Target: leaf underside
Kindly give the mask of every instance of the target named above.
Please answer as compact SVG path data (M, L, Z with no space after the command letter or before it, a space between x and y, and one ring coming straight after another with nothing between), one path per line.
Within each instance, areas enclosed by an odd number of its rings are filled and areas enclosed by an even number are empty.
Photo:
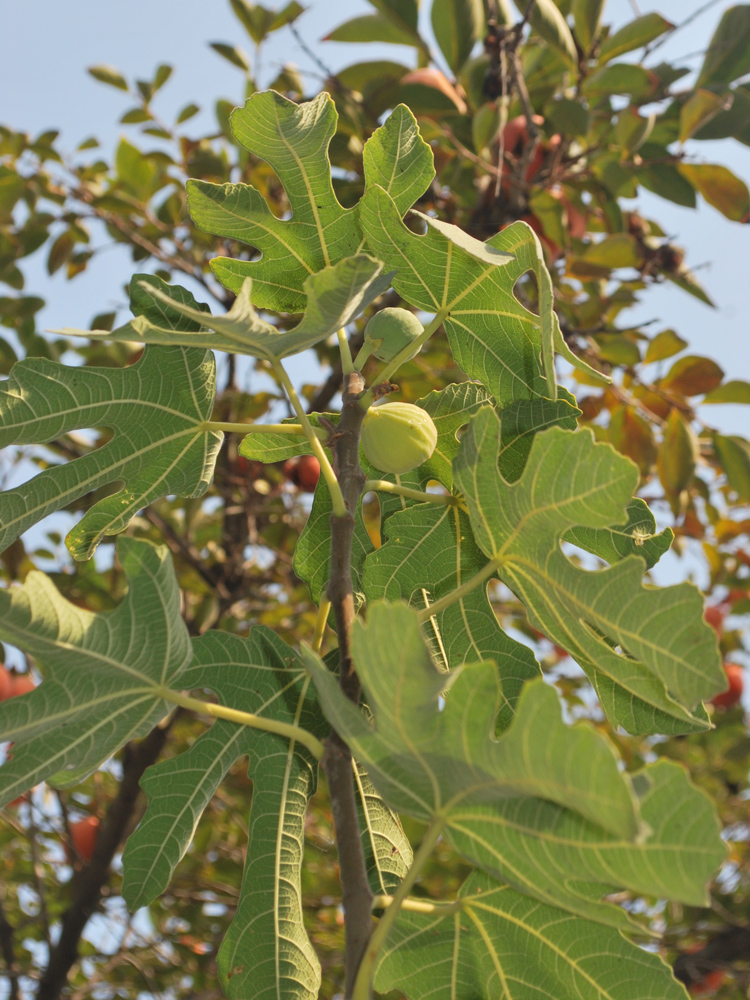
M347 740L387 804L427 822L437 818L444 824L444 836L467 860L529 896L601 924L626 929L630 921L626 911L601 900L624 888L640 893L662 894L700 906L705 900L705 884L725 854L709 799L691 786L680 766L656 763L632 778L619 770L610 744L589 725L565 726L554 690L540 679L525 684L509 727L496 739L496 714L501 702L500 678L493 662L474 663L449 671L437 670L419 628L415 612L403 604L376 602L369 605L367 626L356 622L352 641L353 655L373 722L342 696L332 676L309 649L302 652L330 722Z
M473 873L461 889L460 910L424 914L402 911L382 952L375 979L376 988L383 993L397 989L413 1000L536 1000L552 996L557 1000L633 1000L684 1000L685 992L661 958L632 944L617 931L576 917L523 895L481 873Z
M499 577L524 601L531 623L572 655L588 674L611 723L633 733L680 733L708 728L709 723L701 703L725 688L725 680L715 635L702 619L702 595L689 583L660 589L642 586L644 561L633 554L596 573L575 566L560 550L560 540L571 527L597 532L626 521L625 511L637 483L636 467L607 444L595 444L590 431L570 433L556 427L536 435L522 477L511 486L498 476L497 463L501 440L500 421L487 407L475 416L463 437L454 466L456 480L468 502L475 538L487 557L497 560Z
M32 693L0 702L0 731L2 738L15 744L12 756L0 769L0 803L5 804L46 778L61 786L73 785L97 768L128 741L145 735L168 713L170 706L154 689L175 683L192 658L187 629L180 615L180 597L168 549L122 536L118 542L118 555L130 589L114 611L95 614L64 600L44 573L30 572L23 586L0 592L0 636L33 656L45 679Z
M292 218L280 220L272 214L261 194L247 184L219 185L197 180L188 181L188 203L192 218L199 227L214 234L239 241L261 252L261 259L249 261L218 257L211 262L215 274L231 290L238 293L246 277L253 278L253 302L260 307L294 313L303 311L305 300L305 280L311 275L361 251L364 243L356 209L344 209L338 202L332 187L328 147L336 129L337 114L330 96L325 93L301 106L273 92L252 95L243 107L233 111L230 125L241 146L265 159L281 179L290 205ZM386 123L369 139L364 152L365 185L382 184L393 196L402 216L433 178L432 152L422 139L412 113L403 105L396 108Z
M138 510L169 494L198 498L208 489L223 434L203 429L202 423L211 417L215 392L215 359L205 348L148 347L136 363L125 369L72 367L40 359L28 359L15 365L8 380L0 386L0 447L47 443L71 431L84 428L105 428L114 432L110 441L65 464L52 466L19 487L0 493L0 550L8 546L26 530L47 515L64 508L85 495L117 483L122 487L95 503L70 532L65 542L75 559L88 559L103 537L123 530ZM132 307L139 319L179 331L199 330L199 324L170 310L150 296L143 296L133 283ZM188 291L178 290L200 314L200 308Z

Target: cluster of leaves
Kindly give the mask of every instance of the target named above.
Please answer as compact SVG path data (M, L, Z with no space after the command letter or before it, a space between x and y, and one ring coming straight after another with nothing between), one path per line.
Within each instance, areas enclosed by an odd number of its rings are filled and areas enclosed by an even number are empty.
M11 926L30 922L42 942L68 904L44 899L70 872L54 843L69 836L68 812L120 802L130 740L143 735L170 707L163 688L212 690L220 705L294 724L324 739L328 717L356 750L365 847L374 892L385 897L397 889L424 828L439 821L443 840L414 901L396 920L377 972L377 987L408 995L671 996L683 995L658 959L623 938L659 929L672 949L684 950L723 924L706 909L705 883L724 858L708 803L667 759L678 759L718 801L732 856L713 892L734 923L748 923L746 834L742 825L748 754L739 710L708 716L700 705L724 686L714 639L700 620L700 595L686 584L654 592L640 578L667 550L701 542L714 601L734 616L748 610L750 444L704 424L700 403L750 402L750 387L691 354L678 334L621 327L620 316L651 283L668 279L705 303L709 300L657 223L619 204L643 187L679 204L695 205L697 194L738 222L750 212L748 189L723 166L693 161L683 143L726 135L747 143L747 87L737 82L750 70L750 8L725 13L692 90L674 89L683 72L648 55L673 26L651 13L612 33L600 24L603 4L535 2L526 38L503 2L489 23L480 3L432 2L437 58L418 32L417 4L387 2L330 33L332 41L393 41L415 49L418 66L362 61L330 77L322 94L303 106L255 90L247 57L234 45L213 47L245 72L248 103L229 120L230 101L216 103L220 135L190 140L182 129L198 108L189 104L168 127L151 105L170 70L136 83L123 123L160 142L155 150L121 139L114 160L64 163L52 135L0 134L0 277L14 293L0 299L3 371L27 355L2 388L2 443L23 447L42 473L1 496L4 580L27 582L2 601L3 638L24 650L45 678L38 692L2 705L3 733L18 745L3 772L8 801L43 779L64 792L37 791L6 829L4 858L24 844L7 882L24 890L2 904ZM222 719L203 734L182 716L172 722L168 754L142 781L150 807L126 849L122 895L131 907L149 905L149 931L127 928L112 958L94 940L71 982L133 990L127 950L146 970L150 990L210 990L219 974L230 997L269 987L292 996L331 995L341 984L330 817L307 749ZM315 609L327 580L330 491L322 479L309 516L280 476L279 462L309 449L300 436L254 434L221 450L218 423L257 420L280 403L278 359L310 346L333 371L326 384L302 390L312 411L325 411L340 385L340 362L325 338L348 323L354 346L371 308L399 303L446 316L445 331L399 372L401 397L425 407L440 430L436 454L399 484L420 491L438 482L457 502L434 504L388 494L364 505L355 532L354 572L368 619L355 633L356 659L374 726L341 699L321 661L292 648L312 635ZM70 341L39 336L34 319L44 302L23 290L23 258L47 245L49 271L83 272L102 228L158 270L131 283L132 320L115 330L116 315L94 316L78 369L58 364ZM111 570L84 562L45 581L29 570L54 558L60 534L20 536L48 512L83 508L67 546L78 560L130 523ZM507 633L510 626L539 638L571 713L595 717L627 765L618 772L610 746L590 729L567 727L530 651ZM301 12L295 3L278 13L238 0L232 6L256 45ZM551 344L577 366L578 398L549 385ZM180 271L198 281L228 313L214 317L185 290L164 282ZM44 974L17 944L6 957L12 976ZM431 613L429 609L486 568L493 579ZM271 85L298 100L302 81L288 68ZM740 631L721 627L721 652L731 657L743 643ZM232 358L217 393L211 347ZM130 87L118 72L97 66L96 79L125 91ZM249 822L242 756L250 757L253 798ZM646 487L666 532L633 494ZM74 432L105 427L93 446ZM86 884L87 867L75 863L74 887ZM99 766L126 744L122 764ZM654 744L653 734L692 734ZM250 391L261 372L271 389ZM587 676L566 670L570 654ZM625 909L601 901L616 892Z

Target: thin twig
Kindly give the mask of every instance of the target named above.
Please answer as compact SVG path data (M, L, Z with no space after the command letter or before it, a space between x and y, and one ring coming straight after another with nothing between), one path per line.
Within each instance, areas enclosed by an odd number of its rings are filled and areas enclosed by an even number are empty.
M34 809L33 802L29 800L29 817L27 834L30 848L34 886L39 902L39 914L43 929L44 939L49 948L51 944L49 915L47 908L43 874L39 857L39 848L37 840L37 829L33 814Z
M528 169L541 137L540 129L534 120L534 113L524 78L520 55L514 50L511 56L511 64L514 82L525 117L528 139L525 144L515 170L518 181L518 192L524 191Z
M528 23L534 7L536 0L530 0L528 2L521 21L515 26L515 31L518 38L520 38L520 34L527 23Z
M293 22L288 25L293 36L302 50L312 62L314 62L329 81L337 86L341 91L347 91L334 72L327 67L318 56L306 43L300 34L295 24Z
M111 862L130 825L140 791L139 781L145 769L157 760L166 740L170 723L177 716L173 715L169 723L155 728L139 744L129 744L124 748L123 763L123 775L117 794L110 804L100 828L92 857L88 864L76 871L71 882L71 903L60 920L60 933L56 944L51 950L48 964L41 977L35 1000L58 1000L66 986L69 971L77 961L80 939L86 925L98 906L105 886L109 879Z
M678 31L687 26L708 10L716 5L721 0L709 0L698 8L684 20L678 24L664 35L661 39L657 40L654 45L649 48L648 54L651 54L660 47L674 35Z
M502 171L495 165L484 160L465 146L455 135L451 128L446 125L442 125L442 134L451 141L454 146L464 157L472 162L486 172L499 179L502 175Z
M170 524L151 508L145 508L142 513L145 519L159 530L173 554L180 555L222 599L228 600L231 596L224 583L205 563L197 549L189 541L174 530Z
M4 910L0 901L0 948L6 967L10 990L9 995L9 1000L20 1000L19 983L20 973L16 964L14 945L14 929L5 916Z

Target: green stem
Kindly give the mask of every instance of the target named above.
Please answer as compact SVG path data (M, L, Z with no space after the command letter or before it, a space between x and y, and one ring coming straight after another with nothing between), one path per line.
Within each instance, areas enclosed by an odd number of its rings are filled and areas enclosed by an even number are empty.
M304 435L305 431L302 424L270 424L240 423L209 421L205 421L199 426L202 431L221 431L227 433L251 434L256 433L268 433L298 435ZM318 428L313 428L313 431L320 440L326 440L327 436L326 432Z
M342 369L342 374L345 376L350 374L355 370L353 364L349 342L344 328L340 328L337 332L338 343L341 357Z
M334 517L347 518L347 508L335 473L322 445L313 428L290 379L280 360L272 359L273 367L286 391L314 454L318 459L322 472L330 490Z
M447 915L462 909L463 905L461 900L449 903L434 902L422 899L405 898L401 902L401 909L403 910L425 914L443 914ZM389 895L378 895L373 898L373 909L388 909L393 903L394 897Z
M373 341L366 339L359 351L353 363L355 370L360 371L372 353L375 347Z
M422 334L414 341L409 344L390 361L385 364L372 380L372 385L378 385L389 380L399 367L413 356L415 351L420 349L423 345L442 324L450 310L443 309L436 314L433 319L424 329ZM360 399L360 404L364 410L370 407L375 397L371 387Z
M372 491L389 493L420 501L441 504L456 506L460 505L460 499L452 494L435 494L421 491L382 480L369 480L365 482L363 492L368 492Z
M317 738L307 731L294 725L193 698L166 687L160 687L156 689L157 696L165 700L198 713L222 719L253 728L277 734L299 743L306 747L316 759L320 760L324 752L324 746Z
M328 618L331 608L331 602L326 596L321 596L317 617L312 647L314 652L319 653L321 648L324 634Z
M422 624L460 600L491 577L496 571L500 562L496 560L492 560L481 570L460 586L435 602L427 608L419 612L419 619Z
M433 818L413 859L412 865L393 896L390 904L381 918L369 942L361 960L351 1000L368 1000L373 976L380 951L397 918L403 904L430 856L442 832L446 819L439 814Z

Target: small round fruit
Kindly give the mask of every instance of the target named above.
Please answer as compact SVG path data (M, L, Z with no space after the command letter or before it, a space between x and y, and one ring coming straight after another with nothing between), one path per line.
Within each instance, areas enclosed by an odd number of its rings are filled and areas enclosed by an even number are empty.
M693 982L687 987L689 992L695 996L705 996L715 993L722 985L726 978L726 972L722 969L717 969L709 972L699 980Z
M728 689L714 697L711 701L713 705L723 708L731 708L740 702L744 686L744 670L740 665L733 663L727 663L724 665L727 676L728 684Z
M423 332L423 327L415 315L407 310L400 308L389 307L381 310L372 317L365 328L365 344L369 341L376 344L372 354L380 360L389 362L404 349L410 346ZM420 349L418 346L405 360L409 360L417 355Z
M0 701L6 700L7 698L11 697L12 687L13 689L12 677L4 666L0 664Z
M34 690L36 686L32 678L27 674L22 674L18 675L11 675L11 692L9 697L15 697L27 694Z
M98 835L100 824L99 818L95 816L89 816L81 820L70 824L70 833L74 848L81 860L88 862L93 855Z
M427 461L432 455L437 443L437 428L427 412L414 404L396 402L370 407L363 421L361 440L363 450L368 461L380 471L397 475L406 473Z
M704 620L714 629L718 636L722 634L725 615L724 611L718 606L707 606L704 610Z
M296 481L300 488L307 492L311 493L315 491L320 475L320 465L319 461L315 456L309 455L302 455L299 460L296 469Z

